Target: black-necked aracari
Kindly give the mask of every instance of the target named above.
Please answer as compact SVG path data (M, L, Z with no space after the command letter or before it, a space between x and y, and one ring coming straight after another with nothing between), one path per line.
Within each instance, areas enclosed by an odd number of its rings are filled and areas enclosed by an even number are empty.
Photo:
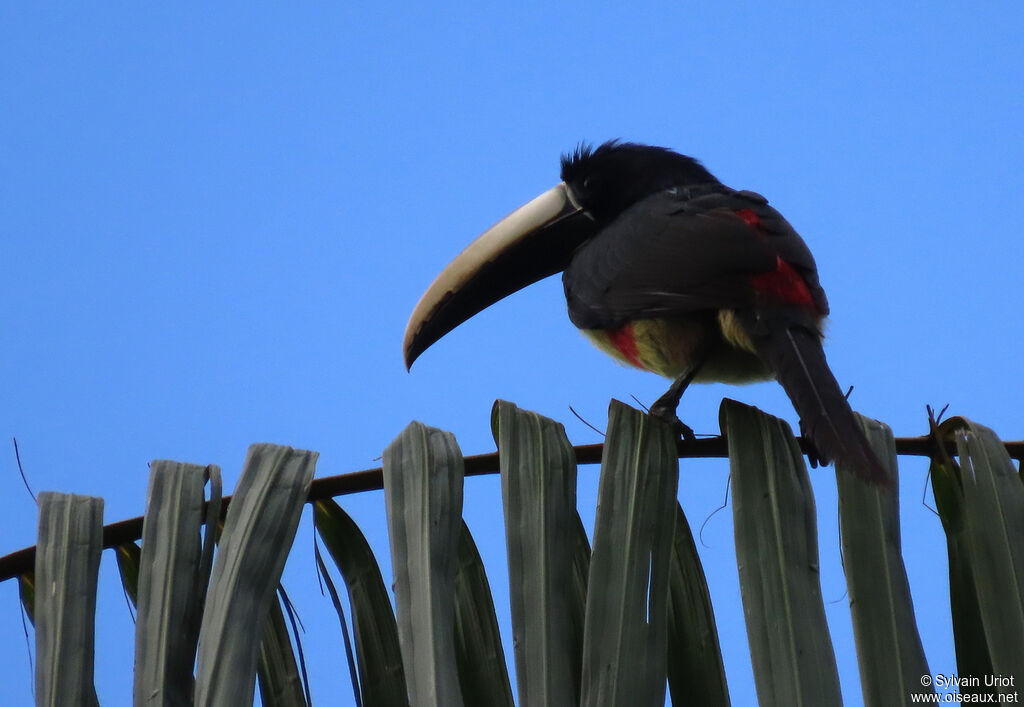
M674 409L689 382L748 382L775 378L787 392L821 460L840 459L867 480L888 485L888 476L871 449L827 363L822 346L822 326L829 309L810 250L791 225L759 194L727 188L696 160L661 147L612 141L593 149L583 145L561 159L561 183L513 212L475 240L442 271L416 305L405 334L404 353L407 368L428 347L462 322L510 293L561 270L570 320L601 349L623 363L674 379L672 386L651 408L651 412L678 424Z

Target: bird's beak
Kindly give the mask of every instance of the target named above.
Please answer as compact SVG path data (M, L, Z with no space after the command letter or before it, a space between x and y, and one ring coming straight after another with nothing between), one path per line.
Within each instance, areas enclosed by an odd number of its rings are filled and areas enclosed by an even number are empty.
M582 209L565 183L561 183L511 213L473 241L439 274L418 302L407 325L403 345L404 359L408 369L422 352L447 333L477 313L506 296L565 268L576 248L596 232L594 223Z

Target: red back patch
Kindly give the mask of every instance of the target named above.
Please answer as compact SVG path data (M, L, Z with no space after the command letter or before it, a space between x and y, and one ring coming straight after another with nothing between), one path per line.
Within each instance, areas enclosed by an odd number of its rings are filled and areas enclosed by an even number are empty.
M817 311L817 307L806 283L800 275L788 264L778 256L776 270L751 276L750 281L759 295L787 303L805 306L809 307Z

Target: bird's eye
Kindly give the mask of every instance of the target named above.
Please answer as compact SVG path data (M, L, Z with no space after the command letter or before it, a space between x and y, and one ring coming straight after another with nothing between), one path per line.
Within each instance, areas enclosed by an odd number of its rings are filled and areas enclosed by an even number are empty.
M674 186L673 187L669 187L666 191L669 195L673 195L673 196L678 194L678 188Z
M582 183L582 186L584 190L589 190L590 187L592 183L592 178L590 177L585 177Z

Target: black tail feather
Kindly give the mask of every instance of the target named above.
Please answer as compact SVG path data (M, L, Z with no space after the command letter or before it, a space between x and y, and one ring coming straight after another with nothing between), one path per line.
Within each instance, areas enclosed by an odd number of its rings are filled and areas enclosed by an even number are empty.
M755 338L758 351L775 373L777 379L789 396L801 420L804 433L809 435L823 463L835 459L852 468L858 476L872 483L888 486L892 485L891 479L871 447L852 410L827 363L819 334L801 326L781 326Z

